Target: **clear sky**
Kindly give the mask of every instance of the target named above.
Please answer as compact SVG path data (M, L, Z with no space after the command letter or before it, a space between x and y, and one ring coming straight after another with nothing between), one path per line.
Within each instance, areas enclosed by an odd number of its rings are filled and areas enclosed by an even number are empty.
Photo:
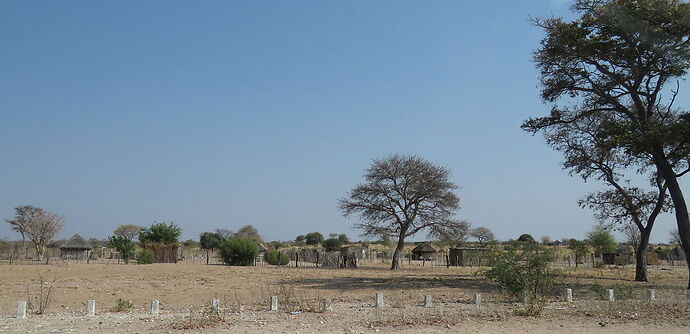
M492 229L500 239L516 238L522 233L555 238L582 237L595 224L590 211L577 208L576 199L599 187L568 176L559 166L560 155L547 148L541 136L530 136L518 127L526 117L543 115L550 109L540 101L537 75L530 53L538 47L542 32L529 22L529 17L568 16L568 0L492 1L16 1L0 0L0 218L10 218L16 205L32 204L63 215L66 220L61 239L77 232L86 237L106 238L120 224L150 225L153 221L176 221L183 229L183 238L197 239L199 233L217 228L235 229L251 223L269 240L288 240L310 231L346 233L357 240L352 220L341 217L336 200L359 182L371 159L394 153L417 154L452 170L462 205L458 217ZM665 215L655 229L652 241L664 241L675 220ZM6 224L0 224L0 237L19 238ZM679 102L689 105L687 89Z

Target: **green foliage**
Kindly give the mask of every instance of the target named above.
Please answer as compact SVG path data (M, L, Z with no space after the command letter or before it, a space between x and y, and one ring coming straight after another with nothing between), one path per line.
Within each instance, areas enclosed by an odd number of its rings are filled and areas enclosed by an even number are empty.
M152 227L146 228L139 232L139 239L142 244L153 243L158 243L166 245L170 245L177 244L179 238L181 234L181 228L177 226L174 222L167 224L163 222L150 225Z
M129 262L129 259L133 258L135 254L135 248L134 244L130 239L125 236L114 235L108 238L109 243L109 247L113 248L119 253L121 258L127 263Z
M259 253L259 248L253 240L249 238L234 237L220 244L218 248L220 252L220 255L224 263L228 265L247 266L252 265L256 257Z
M339 235L338 236L338 240L340 240L342 244L348 244L351 242L346 234L341 234Z
M251 239L256 242L263 242L263 240L260 235L257 229L255 228L251 225L246 225L238 230L233 236L234 237L248 238Z
M594 249L595 254L599 255L603 253L611 253L616 251L617 244L611 232L607 230L601 226L596 226L595 229L587 234L587 239Z
M549 268L549 262L553 261L555 257L553 252L540 246L530 246L521 251L511 250L499 255L495 260L493 267L485 273L486 277L498 283L500 287L504 289L515 296L519 296L526 290L531 300L537 300L541 297L551 292L556 282L558 276L558 272Z
M616 300L624 300L631 299L635 298L635 292L633 287L631 286L616 284L608 286L603 286L597 283L593 284L591 289L595 292L604 300L607 296L606 291L610 289L614 290L614 296Z
M334 238L330 238L325 240L322 242L322 245L327 252L330 252L339 251L342 246L342 242L338 239Z
M220 234L212 232L205 232L200 235L200 248L207 250L212 250L217 248L223 242L223 238Z
M133 302L124 300L123 299L119 299L116 301L116 305L112 308L111 309L112 312L123 312L128 311L133 308Z
M287 265L290 261L290 260L289 256L285 253L283 253L275 249L271 249L273 250L269 250L266 254L266 262L272 265Z
M154 254L152 250L148 249L142 249L137 255L137 260L138 264L152 264L154 261Z
M308 233L305 237L305 241L307 245L317 245L323 242L324 238L322 234L318 232L310 232L312 233Z
M295 239L295 243L300 244L301 244L305 243L306 237L305 235L298 235Z
M521 234L517 240L521 242L526 243L532 244L537 243L531 234Z
M121 225L117 228L115 229L113 233L114 235L124 237L130 240L133 240L139 233L143 228L143 227L136 225L129 224L127 225Z

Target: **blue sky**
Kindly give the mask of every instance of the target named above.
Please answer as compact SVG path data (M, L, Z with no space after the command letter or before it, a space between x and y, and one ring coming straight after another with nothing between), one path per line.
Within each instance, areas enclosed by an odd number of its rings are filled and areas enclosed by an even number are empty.
M530 136L518 127L525 118L544 114L550 109L540 101L537 72L530 58L542 35L529 21L529 17L568 16L568 1L250 1L4 1L0 2L0 172L0 217L11 217L16 205L33 204L61 214L67 219L61 238L78 232L87 237L105 238L120 224L148 225L154 221L176 221L183 229L183 238L197 238L200 232L252 224L269 240L288 240L310 231L346 233L356 240L358 233L337 209L337 199L360 181L371 159L393 153L417 154L451 169L463 207L457 216L493 230L500 239L516 238L522 233L559 238L584 236L594 223L591 212L577 207L576 200L597 187L568 176L559 166L560 156L546 147L541 136ZM667 216L660 221L651 239L664 242L674 220ZM0 224L0 237L18 238L5 224ZM680 102L688 105L689 98L681 96Z

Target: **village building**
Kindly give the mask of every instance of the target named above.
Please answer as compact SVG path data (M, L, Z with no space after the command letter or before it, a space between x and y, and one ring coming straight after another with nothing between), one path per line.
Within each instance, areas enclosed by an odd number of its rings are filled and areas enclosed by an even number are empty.
M60 251L60 258L67 260L71 259L78 260L87 260L89 256L89 253L92 247L85 239L78 234L74 234L69 240L59 247Z

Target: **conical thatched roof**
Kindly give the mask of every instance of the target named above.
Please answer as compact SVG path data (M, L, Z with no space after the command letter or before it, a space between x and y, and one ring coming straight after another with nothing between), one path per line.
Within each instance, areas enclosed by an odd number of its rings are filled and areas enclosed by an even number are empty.
M414 248L412 251L412 252L416 252L431 253L437 252L437 250L432 246L428 243L422 243Z
M62 249L91 249L92 247L85 239L78 234L75 234L64 244L59 248Z

